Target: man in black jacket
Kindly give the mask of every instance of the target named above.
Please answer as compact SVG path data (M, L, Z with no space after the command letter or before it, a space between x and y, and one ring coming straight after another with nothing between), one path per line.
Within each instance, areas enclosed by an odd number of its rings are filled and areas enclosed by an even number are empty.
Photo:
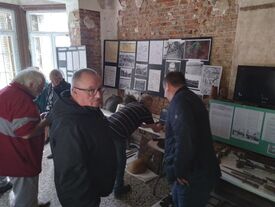
M116 170L116 155L114 146L111 137L107 120L99 108L102 103L102 81L99 75L93 69L82 69L74 73L72 81L72 86L71 91L64 91L53 107L47 119L51 124L50 134L54 165L55 175L55 183L58 197L63 207L95 207L100 205L100 197L109 195L112 190L115 178Z
M164 154L165 164L165 169L168 180L173 186L172 189L173 202L176 207L204 207L206 204L210 193L216 181L220 175L220 171L217 159L214 152L210 127L208 113L201 99L185 86L185 78L183 74L179 72L169 72L164 80L164 84L165 96L170 103L166 123L165 156Z
M68 90L69 90L71 86L70 83L66 82L64 79L62 74L60 70L56 69L54 69L50 72L49 76L51 83L47 85L47 87L43 90L45 90L47 95L46 97L46 101L45 112L48 113L51 109L58 98L63 91ZM48 143L49 141L49 129L47 126L45 129L45 143ZM52 159L52 154L51 154L47 156L48 159Z

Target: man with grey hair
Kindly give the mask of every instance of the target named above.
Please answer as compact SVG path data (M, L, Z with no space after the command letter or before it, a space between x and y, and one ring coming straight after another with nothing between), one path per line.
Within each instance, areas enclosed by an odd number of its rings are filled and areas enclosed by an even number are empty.
M54 105L47 118L50 124L50 140L53 157L55 174L55 184L59 200L62 206L71 207L78 207L99 206L100 202L100 197L109 195L111 193L115 178L116 164L116 158L115 149L112 140L107 120L99 108L102 104L102 80L95 70L89 69L82 69L75 72L73 76L71 91L64 91Z
M0 91L0 167L0 176L9 176L10 179L13 185L12 191L10 193L10 205L13 207L38 207L38 202L37 198L38 194L38 176L41 171L41 164L43 148L43 136L38 136L28 139L23 139L33 131L40 120L39 112L33 100L37 96L40 94L43 88L45 81L44 75L39 71L32 69L25 69L18 73L11 83Z

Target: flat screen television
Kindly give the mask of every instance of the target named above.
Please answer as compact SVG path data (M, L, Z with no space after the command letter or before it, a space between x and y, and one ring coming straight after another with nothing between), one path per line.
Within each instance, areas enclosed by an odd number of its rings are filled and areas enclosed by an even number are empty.
M237 101L255 105L259 106L268 107L268 106L275 107L275 67L255 66L251 66L239 65L238 67L236 80L234 94L234 100Z

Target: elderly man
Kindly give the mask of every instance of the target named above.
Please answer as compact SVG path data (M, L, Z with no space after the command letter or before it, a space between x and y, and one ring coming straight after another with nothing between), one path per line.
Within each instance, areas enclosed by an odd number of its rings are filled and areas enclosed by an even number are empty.
M164 84L165 96L170 103L166 123L165 156L164 154L166 174L169 182L173 185L172 190L173 202L176 207L204 207L206 204L210 193L214 185L220 174L219 164L214 152L210 127L208 113L201 99L186 87L185 82L185 78L183 74L179 72L169 72L164 80Z
M58 197L63 207L90 207L99 206L101 196L106 196L111 193L115 178L116 166L116 155L114 145L111 138L107 120L99 108L102 104L102 79L93 69L81 69L74 73L72 80L72 84L71 91L66 91L62 93L60 99L58 99L51 111L47 119L51 124L50 129L50 139L53 156L55 175L55 183Z
M47 90L47 98L46 111L50 111L54 103L63 91L66 90L70 89L71 85L67 82L64 79L62 74L60 70L54 69L50 72L49 77L51 81L51 85L50 83L45 90Z
M54 69L50 72L49 76L51 83L47 85L47 87L43 90L45 90L47 95L46 98L46 103L45 112L48 113L51 109L58 98L63 91L68 90L69 90L71 86L70 83L66 82L64 79L62 74L60 70L56 69ZM49 129L47 126L45 129L45 143L48 143L49 141ZM52 154L51 154L47 156L48 159L52 159ZM42 115L43 116L44 112Z
M9 176L13 187L10 196L11 206L30 207L37 207L38 203L37 199L38 193L38 176L41 171L41 163L43 148L43 144L44 140L42 136L38 136L28 139L23 139L24 137L29 135L35 128L40 119L39 112L33 100L37 96L40 94L45 83L45 79L42 73L36 70L30 69L25 69L20 72L7 87L0 90L0 167L0 176Z

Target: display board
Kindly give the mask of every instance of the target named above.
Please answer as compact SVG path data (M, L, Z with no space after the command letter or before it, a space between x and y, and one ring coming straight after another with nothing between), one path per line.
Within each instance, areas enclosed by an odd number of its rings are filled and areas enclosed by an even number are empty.
M244 105L228 102L216 100L210 100L210 111L209 115L212 134L214 139L231 145L235 146L258 153L274 158L275 158L275 110Z
M86 47L84 46L76 46L72 47L58 47L56 48L57 54L57 61L58 69L62 71L64 75L65 80L69 82L70 82L74 72L82 68L87 68L87 62L86 51Z
M205 38L173 39L151 40L141 40L135 41L127 40L104 40L104 63L103 72L104 86L122 89L131 89L156 95L162 96L164 92L163 90L162 83L163 79L168 72L173 71L178 71L185 73L186 62L192 59L192 61L200 61L204 64L210 64L210 57L212 41L212 37L207 37Z

